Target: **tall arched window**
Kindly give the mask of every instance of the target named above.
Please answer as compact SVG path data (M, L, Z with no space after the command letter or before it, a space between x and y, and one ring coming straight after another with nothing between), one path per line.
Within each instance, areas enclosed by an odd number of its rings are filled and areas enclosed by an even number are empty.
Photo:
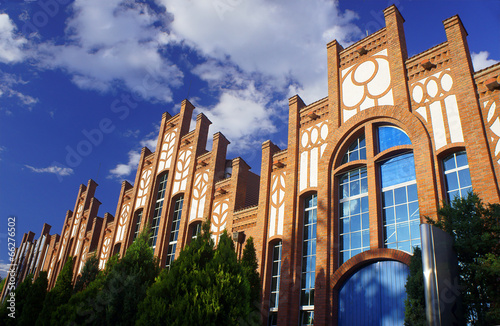
M175 257L176 248L178 235L181 217L182 213L183 201L183 195L180 195L175 201L171 227L168 249L166 260L166 267L169 268Z
M340 180L340 242L340 263L342 264L355 255L370 248L369 228L368 195L367 168L363 167L358 169L353 170L341 175Z
M362 167L344 173L339 176L339 218L340 260L340 264L342 264L355 255L370 248L369 221L368 184L367 171L367 167ZM342 164L358 160L362 160L366 159L366 145L364 133L351 143L343 157Z
M157 200L156 200L154 213L152 221L151 230L152 232L150 240L153 250L156 246L156 242L159 228L163 205L166 186L168 177L168 173L164 173L159 179L158 189L157 194Z
M403 250L411 253L413 246L420 246L420 233L419 229L420 221L418 197L413 153L400 154L380 163L382 202L384 237L384 243L387 248Z
M445 177L446 181L446 188L448 200L450 203L456 197L465 197L467 193L472 191L472 186L467 157L465 150L460 152L454 153L443 160L444 172Z
M282 244L281 240L274 244L272 251L271 272L270 298L270 302L269 309L270 309L269 316L269 320L268 325L273 326L277 325L277 318L279 302L279 292L281 269L281 262Z
M143 213L143 209L141 208L140 210L136 212L136 223L133 240L135 240L139 234L140 230L140 227Z
M300 321L301 325L314 325L314 299L315 277L316 255L316 234L317 212L317 195L313 194L305 198L304 205L303 236L302 267L301 281L300 314Z

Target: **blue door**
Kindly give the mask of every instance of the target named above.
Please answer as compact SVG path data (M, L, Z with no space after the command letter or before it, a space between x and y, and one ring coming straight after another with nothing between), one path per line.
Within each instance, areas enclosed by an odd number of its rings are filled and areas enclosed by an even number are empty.
M406 280L410 269L405 264L395 261L380 261L362 268L352 275L344 284L340 290L339 297L339 325L404 325L404 301L406 297L405 286Z

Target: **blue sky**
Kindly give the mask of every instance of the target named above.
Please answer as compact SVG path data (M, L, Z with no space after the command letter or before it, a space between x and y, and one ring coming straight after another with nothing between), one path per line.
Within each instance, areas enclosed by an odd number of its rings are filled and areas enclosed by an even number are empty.
M228 158L240 156L252 166L252 170L259 174L261 143L269 138L284 149L287 139L288 98L298 93L307 104L327 96L326 43L336 38L345 47L384 26L383 10L395 2L406 21L405 28L409 57L447 40L441 21L458 13L469 34L468 40L476 71L500 61L500 0L399 1L249 0L161 0L151 1L95 0L40 0L10 1L0 0L0 274L4 276L7 259L7 217L16 216L16 239L19 243L23 234L31 230L38 237L44 221L52 225L52 233L60 233L67 210L73 209L79 185L93 178L99 185L95 196L102 202L99 217L110 211L114 216L122 180L134 181L137 163L143 145L154 151L162 112L178 113L181 101L187 97L197 108L195 113L204 112L213 123L210 132L222 131L231 142Z

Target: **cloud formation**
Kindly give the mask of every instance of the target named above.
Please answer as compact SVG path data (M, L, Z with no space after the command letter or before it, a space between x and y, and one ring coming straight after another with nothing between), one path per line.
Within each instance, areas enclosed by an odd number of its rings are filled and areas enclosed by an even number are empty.
M27 43L26 39L15 34L16 29L15 25L6 13L0 13L0 62L5 63L13 63L18 62L23 60L24 58L23 46Z
M67 167L63 167L57 166L55 165L44 168L36 168L29 165L25 165L25 167L29 168L32 172L39 173L49 173L57 175L62 177L63 176L68 176L74 173L73 169Z
M499 62L499 61L493 59L489 59L489 52L485 51L481 51L478 53L474 53L474 52L471 54L472 62L474 69L474 71L478 71L480 70L488 67Z

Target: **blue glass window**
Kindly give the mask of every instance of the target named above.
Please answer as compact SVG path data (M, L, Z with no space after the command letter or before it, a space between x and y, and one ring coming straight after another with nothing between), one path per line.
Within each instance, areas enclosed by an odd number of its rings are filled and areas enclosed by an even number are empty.
M160 177L159 182L157 194L157 200L156 200L154 213L152 221L151 230L152 231L150 240L153 250L156 246L156 243L159 227L162 211L166 186L168 177L167 172Z
M315 284L316 234L317 212L317 195L313 194L305 199L304 215L302 265L301 284L301 317L300 317L302 325L312 325L314 317L314 292Z
M269 325L277 325L277 314L279 302L279 290L281 270L281 262L282 242L280 241L273 246L272 271L271 277L270 296L270 312Z
M367 169L364 167L359 169L353 170L341 175L339 184L340 190L340 199L339 203L340 211L340 263L342 264L355 255L370 249L369 224L368 187L367 184Z
M472 191L472 186L468 163L466 152L462 151L462 152L455 153L449 156L443 160L444 170L446 182L446 187L449 203L456 197L465 197L467 193Z
M402 155L396 156L381 163L382 199L383 216L384 238L385 247L395 249L406 251L411 253L414 246L420 246L420 233L419 229L420 221L419 209L417 189L415 173L413 153L408 153Z
M169 268L171 264L174 260L176 249L178 234L180 223L182 213L183 201L183 196L179 196L175 202L170 235L168 249L166 260L166 267Z
M382 126L378 128L378 149L380 153L392 147L402 145L411 145L411 142L408 136L405 132L398 128L393 126Z
M342 164L357 160L362 160L366 159L366 145L365 138L364 134L363 134L352 143L349 147L342 160Z

